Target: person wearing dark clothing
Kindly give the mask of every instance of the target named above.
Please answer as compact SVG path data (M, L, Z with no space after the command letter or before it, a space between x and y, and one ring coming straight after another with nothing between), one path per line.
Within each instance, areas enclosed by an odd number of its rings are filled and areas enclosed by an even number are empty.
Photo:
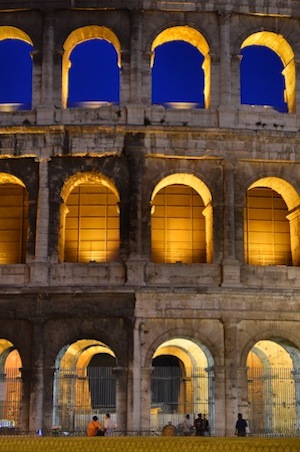
M235 432L236 435L239 436L246 436L246 428L248 425L246 421L247 420L244 420L241 413L238 413L238 419L236 423Z
M196 433L196 436L204 436L206 423L202 416L202 413L199 413L197 418L194 421L194 425Z

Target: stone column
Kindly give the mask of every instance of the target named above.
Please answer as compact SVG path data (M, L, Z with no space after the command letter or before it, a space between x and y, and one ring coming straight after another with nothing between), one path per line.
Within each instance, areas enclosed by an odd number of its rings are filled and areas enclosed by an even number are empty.
M43 42L42 53L41 87L41 103L37 109L37 124L53 124L53 67L54 45L54 35L53 12L49 10L44 12Z
M240 285L240 263L236 260L235 243L236 238L235 235L235 166L234 162L226 161L223 166L223 183L224 203L223 226L223 250L222 273L222 286L236 286Z
M296 207L292 212L287 215L287 218L289 221L290 226L291 250L293 266L297 267L298 266L300 265L300 207Z
M22 389L20 404L19 429L23 432L28 432L29 428L29 421L30 399L30 369L26 368L21 368L20 371L21 371Z
M129 207L129 220L130 224L128 233L129 235L127 269L127 285L145 285L144 274L145 259L143 255L142 242L143 242L142 219L142 190L144 163L144 153L143 149L144 145L144 134L127 134L125 141L125 152L128 163L128 168L130 180L130 201L128 205Z
M143 325L143 319L136 319L134 327L133 336L133 356L132 377L130 382L130 386L132 393L132 406L128 406L128 412L127 429L131 431L141 429L141 336Z
M32 364L31 373L30 396L29 423L29 432L36 432L43 427L44 408L43 404L44 390L44 377L43 373L44 355L43 326L41 321L38 320L34 322L33 327L32 343L31 347L32 351ZM38 300L36 300L37 304Z
M48 368L44 368L43 374L44 384L44 388L43 411L43 421L42 428L44 433L50 432L52 428L53 408L53 391L55 367L50 367Z
M118 431L126 432L127 428L127 378L128 372L127 368L118 367L113 369L114 374L116 375L116 407L117 419Z
M129 83L129 102L127 102L127 117L128 123L142 125L144 122L144 107L142 104L142 97L143 81L142 66L143 26L143 12L139 11L131 10L130 13L131 37L130 44L130 60Z
M49 159L46 157L41 157L38 159L39 163L39 187L37 209L36 234L35 247L35 259L33 264L31 264L30 283L32 285L48 285L48 244L49 222L49 199L48 176L48 163Z
M220 105L227 108L231 106L231 64L230 41L230 13L221 10L219 13L219 24L220 30L219 34L220 38Z
M223 320L224 336L224 346L225 382L225 435L230 436L234 435L235 425L237 418L239 400L238 399L238 378L237 355L237 333L238 321L225 319Z
M212 433L217 436L224 436L226 429L226 420L225 415L220 415L220 413L225 413L226 402L225 397L225 366L214 366L214 411L211 415L211 420L210 424L211 424Z
M153 371L153 367L141 368L141 395L140 393L141 400L141 430L146 432L150 432L150 420L151 398L151 379Z
M241 366L237 368L238 390L238 411L242 413L243 414L243 418L248 419L249 415L248 408L249 410L248 397L248 376L247 374L248 370L246 366Z
M232 107L231 86L232 81L231 66L230 32L230 18L231 16L229 12L221 10L219 13L219 25L220 47L220 71L219 75L220 85L220 96L219 119L219 127L232 127L235 119L235 112Z

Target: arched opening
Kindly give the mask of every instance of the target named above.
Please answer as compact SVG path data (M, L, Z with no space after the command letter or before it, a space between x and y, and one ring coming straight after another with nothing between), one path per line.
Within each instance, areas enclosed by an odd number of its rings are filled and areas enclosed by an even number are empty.
M68 180L62 191L62 198L65 202L61 207L61 236L60 251L61 261L70 262L108 262L118 258L119 250L119 196L112 182L104 176L90 173L79 173Z
M152 362L153 370L151 382L151 427L161 431L162 427L170 421L178 428L180 434L180 426L186 414L190 415L192 424L198 413L202 413L206 415L212 429L214 429L214 388L213 383L214 379L213 360L211 354L206 346L185 338L178 337L169 340L160 345L154 353Z
M28 223L28 195L23 183L20 180L13 176L5 173L0 173L0 264L11 264L24 263L26 258L27 237Z
M176 26L167 29L160 33L154 40L151 47L152 55L151 61L152 75L152 104L162 104L167 107L184 109L194 107L209 108L210 104L210 59L208 43L202 34L196 30L188 26Z
M174 263L180 261L184 263L208 263L212 261L212 215L211 196L209 191L203 182L191 175L187 174L175 174L164 179L154 188L151 201L152 205L151 229L152 251L152 261L158 263Z
M28 35L21 30L10 26L2 26L0 29L0 50L1 72L0 97L0 111L29 110L32 105L32 58L31 53L33 49L33 44Z
M75 431L85 430L88 423L94 414L98 416L102 426L105 412L110 412L112 418L116 418L116 382L113 370L116 366L116 357L112 350L106 345L99 341L88 339L82 339L70 345L68 345L61 350L56 359L53 396L53 426L60 426L63 431Z
M280 111L287 111L290 113L295 113L295 90L296 82L294 53L292 49L285 39L280 35L272 32L263 31L251 35L244 41L241 47L242 52L241 69L241 103L256 105L263 105L270 106Z
M109 42L104 39L93 39L80 43L75 47L70 56L69 84L68 107L96 107L107 104L119 103L120 70L118 66L118 56L115 47Z
M266 47L260 46L247 46L242 50L241 71L241 103L244 104L268 106L272 107L280 112L288 112L287 105L284 94L285 92L285 80L282 73L283 69L283 63L277 54L272 50Z
M65 41L62 66L62 102L64 107L73 107L77 106L93 108L109 103L119 103L120 81L120 65L121 48L119 40L113 32L105 27L91 25L74 30Z
M245 203L244 216L244 242L245 262L251 265L298 265L299 259L299 197L291 185L281 179L273 177L268 177L257 181L250 186L247 192Z
M278 436L295 435L299 430L299 373L300 369L299 364L300 353L298 349L288 342L281 339L274 339L270 340L262 340L257 342L251 350L247 357L248 395L249 410L248 414L251 432L254 434L264 434Z
M20 355L11 342L6 339L0 339L0 419L0 426L2 431L4 432L6 428L10 429L19 427L20 405L22 394L22 386L21 371L22 365Z

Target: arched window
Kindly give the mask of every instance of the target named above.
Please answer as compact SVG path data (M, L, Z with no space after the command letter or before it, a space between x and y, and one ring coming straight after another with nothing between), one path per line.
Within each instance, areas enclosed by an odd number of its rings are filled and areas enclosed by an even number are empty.
M5 175L0 175L0 181L2 176L6 179L5 183L0 184L0 264L8 264L25 263L26 254L28 221L28 198L27 193L24 187L18 183L8 183L9 176ZM12 181L17 179L12 177Z
M80 43L75 47L70 56L71 66L69 72L69 86L68 107L79 106L97 106L109 103L119 103L119 75L120 71L117 62L118 58L117 53L113 45L109 42L103 39L94 39Z
M290 230L289 222L287 218L288 210L283 198L275 191L270 188L264 187L255 187L247 191L245 214L244 216L245 256L246 263L253 265L292 265Z
M0 28L0 50L1 72L0 97L0 110L4 111L21 110L26 110L31 109L32 103L32 61L31 52L33 48L32 42L27 34L18 29L13 27L4 26Z
M166 29L156 37L151 46L152 56L151 60L152 74L152 104L163 104L168 107L179 108L203 107L208 108L210 103L210 64L209 47L205 38L196 30L187 26L177 26Z
M212 262L213 247L212 240L212 216L211 195L208 189L203 182L191 174L181 173L176 173L163 179L155 188L152 195L151 224L152 256L152 261L158 263L174 263L178 262L189 263L207 263Z
M154 211L152 215L152 261L160 263L174 263L177 261L181 261L185 263L193 263L206 262L205 231L205 219L203 215L204 206L203 201L196 191L192 188L184 185L171 185L161 190L156 196L153 202Z
M0 413L1 427L19 428L21 399L22 395L22 380L21 375L22 361L19 353L13 344L8 339L0 338L0 372L1 394Z
M241 49L242 56L240 77L241 85L241 103L245 104L270 106L279 111L293 113L295 112L295 68L294 53L292 49L285 39L279 34L264 31L249 36L243 43Z
M64 107L71 107L80 106L93 108L109 103L119 103L120 91L120 59L121 49L119 41L114 33L105 27L93 25L77 29L69 35L64 44L64 48L62 70L62 99Z
M62 255L65 262L107 262L117 258L119 250L119 208L118 204L119 200L117 193L112 184L108 179L99 176L77 175L74 180L67 184L68 188L62 191L68 192L64 197L65 203L62 207L62 225L64 237L64 247Z
M261 340L255 343L247 357L248 407L248 417L253 435L292 436L296 435L299 427L299 360L300 356L299 349L294 345L285 339L272 337L270 340Z
M204 58L197 48L190 44L184 41L172 41L163 44L156 48L155 53L155 58L152 73L152 104L162 104L168 107L173 107L186 105L204 108L204 73L202 67Z
M69 431L79 429L86 429L87 424L95 413L99 415L107 412L111 413L112 418L116 420L117 411L116 402L117 397L116 378L113 369L117 367L117 359L111 348L102 342L92 339L85 338L67 345L61 349L56 359L53 393L53 425L60 425L62 429Z
M191 340L186 337L173 337L160 345L156 350L153 356L152 363L153 372L151 376L151 418L152 426L157 425L160 429L170 421L179 429L179 434L183 434L179 427L184 418L187 413L191 413L191 422L193 422L193 414L200 413L206 414L212 429L214 430L214 383L213 358L210 351L204 344Z

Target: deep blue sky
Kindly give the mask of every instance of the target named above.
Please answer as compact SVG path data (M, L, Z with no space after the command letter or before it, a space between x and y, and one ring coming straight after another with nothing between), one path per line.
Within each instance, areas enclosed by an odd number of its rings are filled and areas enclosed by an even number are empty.
M204 103L203 94L203 72L202 67L203 57L194 46L182 41L173 41L162 45L156 48L155 53L154 65L152 71L152 103L165 104L169 102L194 102L199 107L203 107ZM105 40L93 39L76 46L71 55L72 65L69 72L69 106L75 106L84 101L105 101L119 104L119 97L120 71L117 65L117 54L112 44ZM270 105L281 111L287 111L283 98L284 79L281 73L283 66L278 56L270 49L260 46L248 46L241 51L243 57L241 63L241 97L242 103L253 105ZM23 104L23 109L31 108L32 87L31 83L32 73L32 61L30 56L31 46L22 41L16 39L0 40L0 57L2 65L0 76L0 103L19 102Z

